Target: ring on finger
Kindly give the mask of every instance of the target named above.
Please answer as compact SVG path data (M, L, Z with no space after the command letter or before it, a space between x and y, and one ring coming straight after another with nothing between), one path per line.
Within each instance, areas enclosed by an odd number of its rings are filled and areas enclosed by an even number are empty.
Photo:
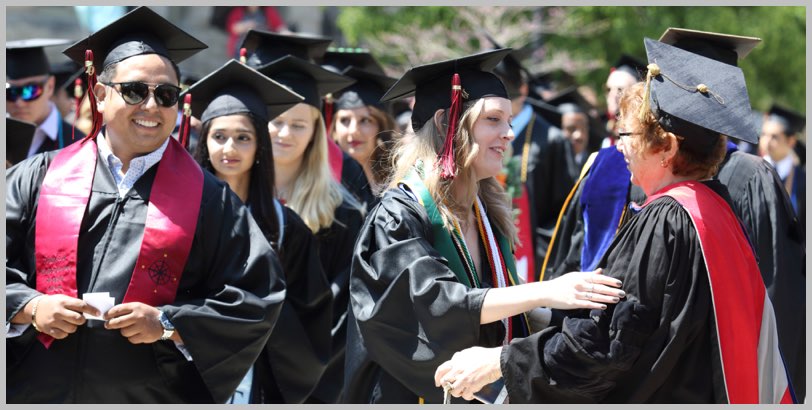
M591 300L592 298L592 292L587 292L586 294L586 298L587 300Z

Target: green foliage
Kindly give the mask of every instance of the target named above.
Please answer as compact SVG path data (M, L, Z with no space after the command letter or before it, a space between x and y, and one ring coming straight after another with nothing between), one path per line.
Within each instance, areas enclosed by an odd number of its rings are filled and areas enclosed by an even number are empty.
M680 27L758 37L764 40L739 65L744 72L753 108L764 111L775 101L803 112L806 108L805 93L806 57L805 8L780 6L740 7L727 6L699 7L584 6L580 7L549 7L539 8L543 17L542 28L537 35L539 45L545 49L542 65L561 56L572 63L565 66L580 84L587 85L599 92L598 101L603 99L603 85L610 66L623 52L645 60L643 37L658 39L667 27ZM476 29L459 17L463 9L452 7L343 7L338 23L350 45L366 47L368 38L378 38L389 33L408 34L444 26L449 35L469 31L474 38ZM402 64L406 59L405 54L391 48L404 46L397 44L386 50L385 64ZM468 52L467 45L459 45L460 54Z

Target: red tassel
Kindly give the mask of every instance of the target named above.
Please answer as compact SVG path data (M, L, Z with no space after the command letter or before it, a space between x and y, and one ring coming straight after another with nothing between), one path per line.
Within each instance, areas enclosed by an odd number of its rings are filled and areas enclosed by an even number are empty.
M324 112L325 118L327 139L331 138L331 133L333 112L334 102L331 94L327 94L324 99Z
M437 162L440 169L440 176L444 179L453 179L457 173L454 150L454 139L456 132L461 111L462 99L462 88L459 74L455 73L452 78L451 103L448 114L448 127L445 141Z
M76 123L81 113L81 103L83 95L82 90L82 82L81 78L76 78L74 82L75 113L72 129L72 141L75 141L75 137Z
M247 51L244 47L240 49L240 55L239 60L242 64L246 64L247 60Z
M92 50L86 50L85 63L85 70L88 77L88 94L91 111L92 126L90 131L84 140L95 138L100 131L103 123L103 115L97 111L97 102L95 94L93 91L97 81L96 78L95 68L93 64L93 54Z
M191 108L191 104L192 98L191 94L187 93L184 98L182 119L179 132L180 142L183 147L188 150L189 140L190 126Z

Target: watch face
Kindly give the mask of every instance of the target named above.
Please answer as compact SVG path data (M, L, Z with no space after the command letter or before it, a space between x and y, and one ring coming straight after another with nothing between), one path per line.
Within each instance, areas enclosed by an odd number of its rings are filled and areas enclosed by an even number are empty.
M169 321L164 312L160 312L162 313L159 316L159 320L162 326L165 330L174 330L174 327L170 321Z

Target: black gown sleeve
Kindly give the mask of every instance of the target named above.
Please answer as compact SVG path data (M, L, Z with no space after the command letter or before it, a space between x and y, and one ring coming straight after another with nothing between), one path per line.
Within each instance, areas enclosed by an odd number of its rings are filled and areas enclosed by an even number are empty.
M435 387L433 377L435 369L459 350L476 345L480 339L480 312L487 289L469 288L457 281L446 260L432 246L431 226L422 207L399 190L389 190L367 219L361 231L354 254L350 287L352 311L368 355L384 372L418 396L426 397L426 402L441 400L441 390Z
M502 351L501 364L511 403L646 402L665 385L679 384L670 380L700 380L699 392L686 388L681 400L705 401L712 384L694 373L711 373L708 367L709 358L704 355L709 349L696 346L705 346L710 298L704 262L690 217L673 199L665 197L653 202L627 224L618 235L599 265L605 268L605 274L622 280L628 297L604 310L576 310L566 312L562 325L552 327L523 339L515 339Z
M278 258L248 210L226 184L204 170L204 194L194 240L184 276L198 277L197 283L187 290L179 290L174 304L161 307L179 332L215 402L224 403L233 393L263 347L278 317L285 298L285 284L281 266ZM202 273L192 276L189 271Z
M29 268L35 266L34 254L32 250L34 243L33 239L35 226L33 222L34 215L33 208L34 202L30 200L37 193L54 154L39 154L8 169L6 177L6 324L10 322L11 318L21 311L28 302L40 293L36 289L36 281L34 272Z
M320 262L318 249L314 235L298 215L289 208L283 206L284 218L284 232L279 254L285 275L287 295L277 323L255 365L253 385L261 391L260 396L252 397L252 403L303 403L315 387L327 365L331 350L330 335L332 312L332 292Z

